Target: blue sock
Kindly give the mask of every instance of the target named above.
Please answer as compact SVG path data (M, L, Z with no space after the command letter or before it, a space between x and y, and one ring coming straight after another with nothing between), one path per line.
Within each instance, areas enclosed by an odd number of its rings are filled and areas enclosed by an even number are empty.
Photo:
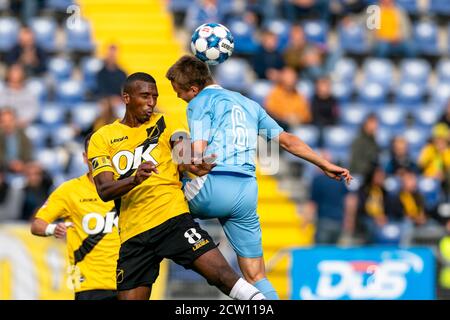
M278 294L277 293L272 285L268 280L267 278L264 278L254 283L254 286L269 300L279 300Z

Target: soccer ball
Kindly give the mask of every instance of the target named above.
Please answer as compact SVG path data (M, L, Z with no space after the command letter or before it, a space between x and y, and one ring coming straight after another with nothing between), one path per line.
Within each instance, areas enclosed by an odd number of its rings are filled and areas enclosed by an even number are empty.
M193 34L191 40L191 50L196 57L210 65L216 65L225 61L231 56L234 48L234 41L231 32L223 25L216 23L207 23L198 27Z

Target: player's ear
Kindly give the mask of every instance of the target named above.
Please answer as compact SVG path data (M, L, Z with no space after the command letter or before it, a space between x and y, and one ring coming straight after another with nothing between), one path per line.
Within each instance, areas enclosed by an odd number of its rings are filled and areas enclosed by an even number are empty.
M125 104L128 104L130 100L130 96L127 92L123 92L122 95L123 100Z
M195 86L191 86L190 89L191 89L195 96L197 96L197 95L200 91L199 87Z

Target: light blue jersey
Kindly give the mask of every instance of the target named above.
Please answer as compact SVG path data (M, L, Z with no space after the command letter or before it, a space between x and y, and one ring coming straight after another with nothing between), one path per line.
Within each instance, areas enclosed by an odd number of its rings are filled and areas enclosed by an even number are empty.
M217 85L212 85L205 88L188 104L187 115L192 142L202 140L207 141L208 146L204 155L217 154L216 167L212 170L216 172L233 172L255 176L255 160L258 134L264 136L269 140L277 137L283 130L266 112L260 105L237 92L227 90Z

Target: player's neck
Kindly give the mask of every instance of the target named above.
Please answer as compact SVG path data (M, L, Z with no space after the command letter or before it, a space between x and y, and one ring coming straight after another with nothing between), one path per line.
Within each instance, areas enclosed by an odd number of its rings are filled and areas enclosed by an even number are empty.
M137 118L132 115L128 113L125 113L125 115L123 119L119 122L122 124L132 128L141 126L143 123L138 120Z

